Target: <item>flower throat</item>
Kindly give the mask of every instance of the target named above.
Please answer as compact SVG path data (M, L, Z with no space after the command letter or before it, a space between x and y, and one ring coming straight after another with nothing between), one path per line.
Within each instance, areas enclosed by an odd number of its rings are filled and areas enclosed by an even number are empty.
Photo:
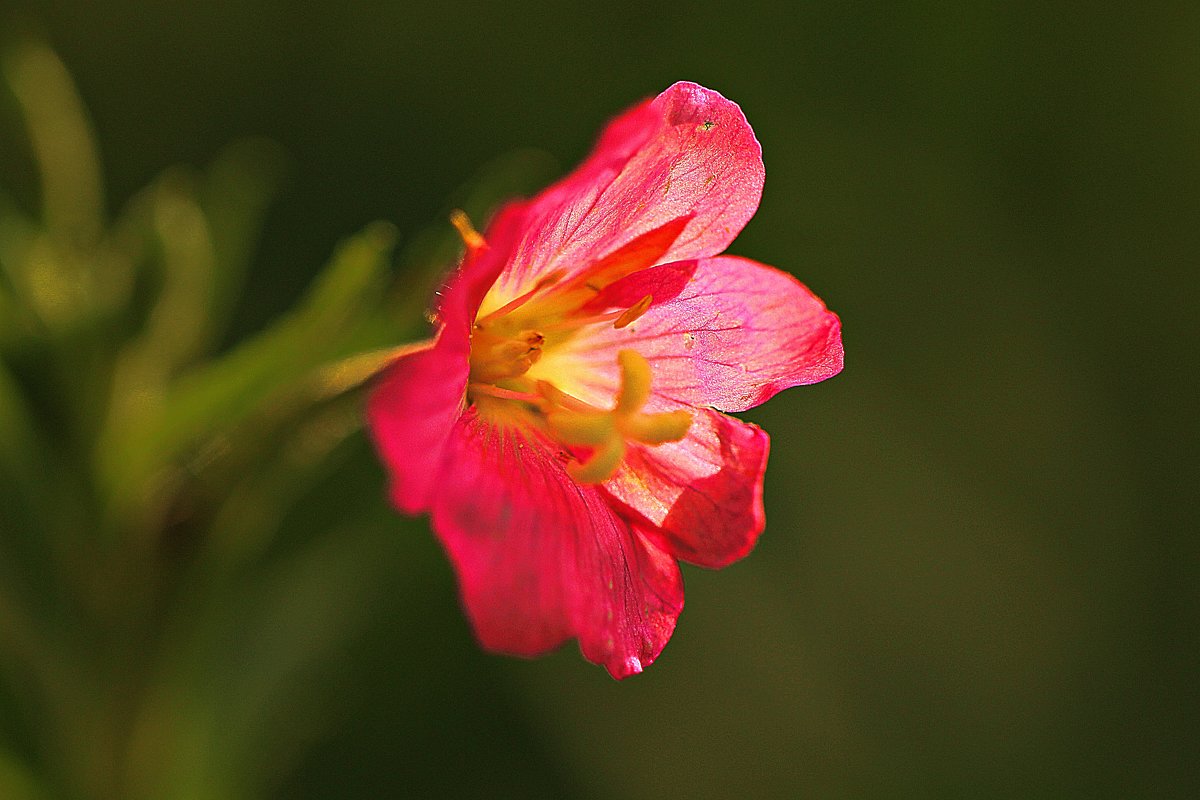
M637 321L650 307L654 299L648 294L629 308L596 312L587 307L605 286L632 270L619 264L605 264L563 281L564 271L558 269L538 280L532 288L493 311L477 317L472 329L467 401L494 422L532 428L558 443L571 457L566 470L579 483L599 483L614 475L632 444L656 445L683 439L693 418L685 409L650 414L642 411L650 397L651 367L637 350L620 350L617 359L621 380L611 408L600 408L563 391L550 380L531 378L528 373L546 351L607 323L620 330ZM468 249L468 257L488 245L460 210L450 217Z

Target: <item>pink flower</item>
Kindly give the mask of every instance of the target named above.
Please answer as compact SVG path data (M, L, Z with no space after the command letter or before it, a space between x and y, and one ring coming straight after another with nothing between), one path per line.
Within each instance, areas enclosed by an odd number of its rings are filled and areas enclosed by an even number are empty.
M684 602L678 559L715 569L749 553L765 525L761 495L769 440L760 428L719 413L745 410L792 386L822 381L842 370L840 321L806 288L786 273L741 257L720 255L758 208L764 176L760 147L738 106L714 92L692 83L679 83L610 122L590 156L571 174L532 199L501 208L482 238L461 215L456 220L468 249L441 295L436 341L391 365L369 399L369 426L390 474L392 500L403 513L427 513L458 574L464 607L484 648L524 656L541 654L575 636L585 657L621 679L651 664L669 640Z

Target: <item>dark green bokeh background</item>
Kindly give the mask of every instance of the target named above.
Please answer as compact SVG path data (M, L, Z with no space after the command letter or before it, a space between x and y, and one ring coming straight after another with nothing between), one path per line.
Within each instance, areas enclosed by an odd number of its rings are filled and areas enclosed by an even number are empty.
M718 573L687 569L687 607L671 645L646 674L617 685L570 648L533 663L480 654L457 606L453 577L423 522L396 518L384 503L383 476L361 435L290 522L285 540L302 542L321 526L346 525L345 548L372 552L371 575L315 569L310 593L283 614L336 603L344 641L327 660L296 665L308 683L261 723L291 757L259 766L279 797L475 796L522 797L1189 797L1198 791L1197 665L1197 256L1200 252L1200 5L1172 2L1116 11L1097 4L688 3L658 12L636 3L465 6L400 2L314 5L222 0L213 3L59 2L26 4L8 19L44 35L72 71L94 119L114 208L171 162L205 163L227 142L254 133L279 141L290 162L237 317L235 340L292 305L337 240L377 217L395 222L404 238L443 218L453 194L489 159L529 145L550 152L565 170L583 155L606 117L681 78L713 87L741 104L763 145L768 181L760 212L731 250L793 271L843 316L847 370L829 383L787 393L746 415L773 433L766 534L750 559ZM11 119L0 135L6 181L32 196L35 175ZM245 658L287 659L262 641Z

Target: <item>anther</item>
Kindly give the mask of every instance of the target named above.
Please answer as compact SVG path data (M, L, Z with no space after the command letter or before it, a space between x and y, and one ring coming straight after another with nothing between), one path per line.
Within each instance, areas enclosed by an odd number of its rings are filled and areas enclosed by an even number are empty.
M486 242L483 237L473 226L466 213L457 209L450 213L450 222L457 230L465 245L469 251L474 252L486 247Z
M470 377L473 382L493 383L518 377L525 374L542 356L541 347L545 341L542 334L531 330L522 331L512 337L500 336L491 331L477 327L472 337L470 360Z
M614 329L622 329L638 319L648 310L653 300L652 295L648 294L621 314L613 324Z

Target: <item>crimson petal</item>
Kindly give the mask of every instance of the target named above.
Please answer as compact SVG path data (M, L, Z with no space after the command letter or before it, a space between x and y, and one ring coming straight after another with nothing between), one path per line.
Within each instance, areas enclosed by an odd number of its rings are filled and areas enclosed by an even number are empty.
M688 224L658 263L718 254L733 240L759 207L764 177L761 148L739 107L718 93L692 83L678 82L652 100L634 107L609 124L589 158L574 171L531 201L525 233L510 255L498 283L501 299L512 299L554 270L565 269L568 275L588 267L643 234L686 216Z
M511 202L498 212L490 229L494 232L496 245L468 253L459 268L447 279L436 314L441 327L433 346L397 358L380 377L369 398L367 408L370 432L389 472L391 498L398 509L406 513L418 513L428 509L430 496L439 478L443 451L452 427L463 411L469 370L470 336L477 309L502 265L502 255L520 227L525 205Z
M695 406L712 406L724 411L740 411L756 406L785 388L818 382L837 374L842 369L843 357L839 318L795 278L777 269L741 257L721 256L653 267L623 278L609 287L593 305L626 308L648 294L654 299L648 311L635 323L623 329L601 328L571 344L570 349L545 360L543 369L588 376L589 384L571 388L589 400L612 395L619 383L615 354L623 349L636 349L652 364L655 394L670 401Z
M445 454L447 466L432 506L433 526L455 566L466 611L482 644L492 650L526 656L541 654L575 635L586 659L604 665L616 679L636 673L654 661L670 637L683 604L682 582L676 561L614 513L598 487L577 485L566 473L559 452L532 431L492 424L469 411L456 425Z
M692 426L684 440L660 445L631 447L622 466L602 487L620 509L675 557L701 566L719 568L743 557L752 549L764 527L763 482L770 442L764 430L709 409L694 409Z

